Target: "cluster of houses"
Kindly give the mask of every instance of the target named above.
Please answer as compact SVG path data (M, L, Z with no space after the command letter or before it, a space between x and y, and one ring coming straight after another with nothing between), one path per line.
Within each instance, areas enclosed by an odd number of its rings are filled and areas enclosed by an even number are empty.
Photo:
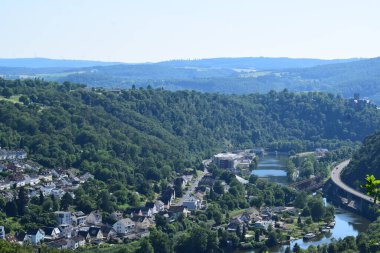
M70 249L74 250L87 244L98 245L107 242L121 243L125 238L132 239L137 239L149 235L149 228L155 227L155 215L158 214L162 215L170 220L175 220L181 215L187 216L190 212L185 206L171 206L167 207L160 199L154 202L147 202L145 206L136 208L129 209L124 213L117 211L113 212L109 218L114 222L110 224L103 222L103 217L101 211L94 211L87 215L81 211L72 212L66 211L59 211L53 212L58 225L55 227L46 227L35 229L31 229L25 232L17 232L15 235L5 234L4 227L0 227L0 238L7 240L14 243L37 245L43 242L49 247L59 249Z
M52 169L41 169L41 166L31 161L24 161L14 160L0 163L0 170L4 171L8 176L4 178L0 179L0 196L6 200L11 200L16 196L15 189L23 187L28 191L29 198L37 196L41 193L45 196L55 195L59 199L67 192L73 196L73 191L76 190L81 184L94 177L89 173L87 173L80 175L70 170L60 168Z
M186 217L194 210L202 208L203 195L195 195L183 202L183 205L173 205L175 198L175 191L173 186L169 186L161 195L160 198L153 202L148 202L143 206L126 210L125 212L115 211L108 217L107 222L103 222L101 211L96 211L86 214L81 211L72 212L66 211L55 211L54 215L57 223L57 227L43 227L36 229L31 229L25 232L17 232L15 235L5 234L4 227L0 227L0 238L16 243L25 244L38 245L44 242L49 247L59 249L70 249L74 250L88 244L100 244L104 242L122 243L125 238L132 239L137 239L149 235L149 228L155 226L155 215L159 214L173 221L182 215ZM53 194L60 198L66 191L73 195L73 190L93 176L87 173L81 176L79 176L69 170L61 169L55 169L44 171L39 180L23 184L28 191L30 198L38 194L49 195ZM192 176L182 176L183 188L192 180ZM24 181L27 175L32 178L38 178L24 173ZM2 193L9 191L3 189Z
M12 150L2 149L0 146L0 161L9 160L22 160L27 158L27 152L23 150Z
M239 216L232 218L227 225L226 230L232 232L243 231L243 225L255 229L259 229L267 233L270 227L274 228L278 228L286 230L287 228L286 224L285 224L284 220L278 220L277 217L278 214L286 212L294 216L298 215L297 209L293 207L272 207L274 208L266 207L262 207L259 211L255 209L251 208L250 210L245 212Z
M121 242L125 239L137 239L149 234L149 228L155 226L155 215L159 214L167 218L171 222L181 216L187 216L193 211L205 208L205 202L203 198L203 194L192 189L179 203L175 203L176 196L174 186L170 185L155 202L148 202L143 206L129 209L124 212L114 211L103 223L102 214L99 210L86 214L81 211L72 212L68 211L59 211L53 212L58 226L52 227L42 227L18 232L13 235L5 233L4 227L0 226L0 239L4 239L14 243L37 245L43 243L52 248L61 249L76 249L87 244L100 244L104 242ZM88 173L80 175L75 170L59 168L51 169L44 169L38 164L31 161L26 161L27 154L22 151L7 151L0 149L0 169L6 177L0 178L0 194L8 202L17 196L16 188L23 187L27 190L29 198L41 195L46 196L53 195L59 199L66 193L70 193L74 199L74 191L82 184L94 176ZM184 175L176 179L181 185L183 189L187 187L193 179L193 175Z
M14 235L5 235L4 227L0 227L0 238L7 240L14 243L37 245L43 242L52 248L61 249L76 249L87 244L100 244L105 241L116 240L121 240L125 238L133 239L148 235L148 230L154 223L152 217L142 216L134 216L130 218L123 218L123 214L119 212L115 212L111 215L115 222L111 225L102 223L102 213L99 211L94 211L87 215L80 211L74 212L62 211L58 211L54 213L58 226L54 227L46 227L35 229L31 229L25 232L18 232Z

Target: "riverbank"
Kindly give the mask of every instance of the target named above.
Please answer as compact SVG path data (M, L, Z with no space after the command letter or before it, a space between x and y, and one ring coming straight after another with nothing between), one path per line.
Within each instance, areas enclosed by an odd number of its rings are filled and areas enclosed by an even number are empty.
M335 240L349 236L357 236L358 233L366 231L370 222L366 219L352 212L337 207L335 215L334 214L335 227L331 229L329 233L321 234L311 239L306 241L302 239L303 235L307 231L318 231L326 225L319 222L319 224L313 223L304 230L297 228L296 224L290 226L288 227L294 229L292 237L299 239L294 239L287 245L281 245L270 248L270 252L279 253L285 252L287 246L293 247L296 243L303 249L305 249L312 245L316 246L330 243L334 238ZM267 156L263 156L259 161L257 170L261 170L260 174L252 173L259 176L264 175L263 178L271 182L287 182L287 178L286 175L279 174L278 171L286 171L286 163L283 158L279 159L274 155L269 155ZM258 250L247 250L245 251L235 251L238 252L258 252ZM271 174L274 167L275 174Z

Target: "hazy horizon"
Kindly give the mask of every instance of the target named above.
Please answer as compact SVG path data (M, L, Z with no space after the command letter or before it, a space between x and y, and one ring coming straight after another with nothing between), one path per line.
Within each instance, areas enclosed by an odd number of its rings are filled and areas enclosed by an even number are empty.
M369 58L361 58L357 57L347 58L316 58L292 57L280 56L278 57L274 56L270 57L264 56L240 56L234 57L224 56L208 58L178 59L170 59L159 61L132 62L120 61L107 61L96 59L91 59L69 58L55 58L41 57L37 56L35 57L17 57L13 58L5 57L0 57L1 60L13 60L36 59L51 60L74 61L92 61L96 62L115 63L138 64L142 64L157 63L171 61L196 61L218 59L224 59L247 58L259 58L278 59L282 58L283 59L289 59L300 60L304 59L317 60L346 60L355 59L362 60L380 57L380 56L376 56Z

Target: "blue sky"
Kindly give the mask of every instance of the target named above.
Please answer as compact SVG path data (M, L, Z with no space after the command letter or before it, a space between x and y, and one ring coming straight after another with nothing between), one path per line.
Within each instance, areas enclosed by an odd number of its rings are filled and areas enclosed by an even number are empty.
M110 61L136 62L157 61L171 59L191 59L221 57L236 57L249 56L326 58L376 57L380 55L380 1L376 0L242 0L137 0L60 0L0 0L0 58L33 57L44 57L60 59L86 59Z

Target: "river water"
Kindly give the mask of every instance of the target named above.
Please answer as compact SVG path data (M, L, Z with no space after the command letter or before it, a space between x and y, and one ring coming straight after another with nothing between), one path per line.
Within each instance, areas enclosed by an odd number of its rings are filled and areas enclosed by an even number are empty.
M356 236L360 232L366 231L370 222L366 219L352 212L336 207L335 222L337 223L330 233L317 238L311 241L304 241L302 238L291 242L290 247L292 248L296 242L301 248L305 249L312 245L316 246L329 243L333 239L343 238L347 236ZM282 184L287 184L286 168L287 156L283 155L271 155L266 155L260 158L257 170L251 172L261 178L274 182ZM287 246L286 245L270 249L270 252L280 253L284 252ZM252 253L256 251L244 251Z

